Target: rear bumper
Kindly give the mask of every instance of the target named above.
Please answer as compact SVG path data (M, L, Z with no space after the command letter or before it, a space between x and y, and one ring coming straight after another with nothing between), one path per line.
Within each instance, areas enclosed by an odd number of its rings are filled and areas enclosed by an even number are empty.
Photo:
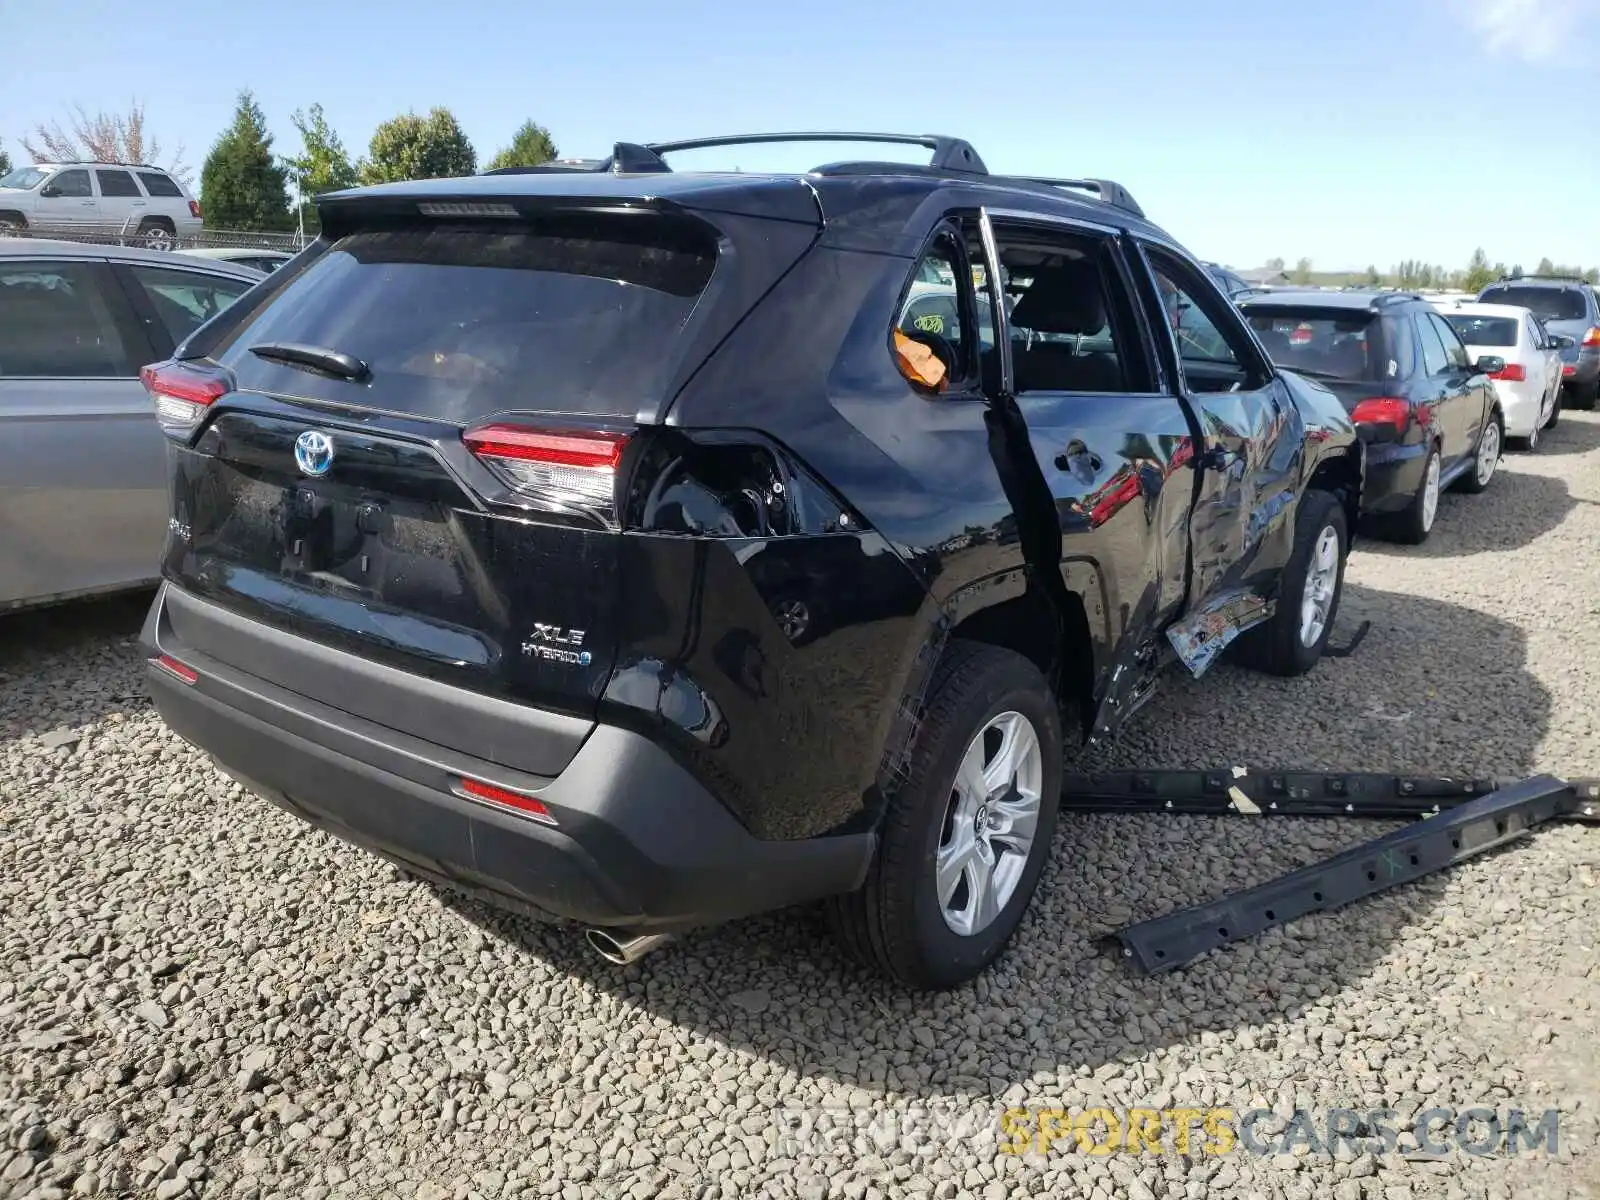
M1600 382L1600 349L1590 350L1585 348L1574 363L1563 362L1563 385L1570 387L1591 387ZM1574 369L1572 374L1567 373L1568 368Z
M1362 499L1362 513L1375 515L1399 512L1411 503L1421 486L1427 455L1427 445L1423 443L1414 444L1371 442L1366 446L1366 468Z
M662 748L635 732L598 724L557 778L542 778L453 751L291 693L174 642L161 617L170 584L156 597L142 637L148 654L170 654L199 673L192 685L153 665L147 673L156 705L166 723L247 787L312 824L427 877L535 916L615 929L671 931L736 918L849 891L861 885L877 842L870 833L780 842L757 839ZM464 776L535 796L551 814L548 824L455 794Z

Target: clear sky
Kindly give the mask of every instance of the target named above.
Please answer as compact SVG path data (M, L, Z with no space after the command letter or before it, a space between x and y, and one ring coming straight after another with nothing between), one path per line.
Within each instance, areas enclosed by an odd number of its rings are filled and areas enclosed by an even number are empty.
M759 0L523 0L275 0L271 3L165 1L151 10L103 0L0 0L0 138L16 162L22 133L81 104L91 111L143 100L150 130L196 169L229 117L239 88L253 88L283 154L299 149L290 112L318 101L355 157L380 121L403 110L451 107L486 160L527 116L550 128L563 154L602 157L613 142L773 129L827 128L949 133L969 138L995 171L1107 176L1125 183L1153 218L1200 255L1243 267L1308 255L1319 268L1387 267L1408 256L1458 266L1481 244L1494 262L1600 263L1600 0L1013 0L1003 5L825 0L788 4ZM805 169L818 153L801 148L776 158L740 151L737 166Z

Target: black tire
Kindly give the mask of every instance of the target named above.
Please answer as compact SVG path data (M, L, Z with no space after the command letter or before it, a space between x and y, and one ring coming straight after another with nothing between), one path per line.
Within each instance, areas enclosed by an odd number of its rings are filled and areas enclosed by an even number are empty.
M1337 616L1350 544L1348 519L1338 496L1313 489L1302 498L1297 516L1294 547L1282 575L1278 603L1272 619L1244 633L1239 640L1241 661L1256 669L1284 677L1298 676L1311 670L1321 658ZM1331 530L1337 543L1332 592L1322 629L1309 645L1302 636L1302 602L1316 552L1325 532Z
M1542 432L1548 425L1536 425L1528 435L1524 437L1507 438L1508 444L1521 451L1530 454L1537 453L1542 443Z
M137 231L140 244L148 249L167 250L175 249L177 244L175 228L171 222L163 218L148 218L140 223Z
M831 900L826 908L835 934L851 954L904 986L939 991L957 986L984 972L1005 949L1029 904L1048 856L1059 807L1063 744L1060 712L1043 676L1031 662L1011 650L958 639L949 644L932 681L905 775L890 797L881 828L878 852L861 890ZM998 716L1012 711L1025 717L1038 740L1042 763L1038 817L1032 842L1011 895L990 924L966 937L955 932L945 920L935 886L935 861L950 813L956 773L971 742Z
M1473 466L1461 476L1457 485L1460 491L1469 494L1480 494L1488 489L1499 470L1499 466L1504 453L1505 437L1503 416L1496 408L1491 415L1491 422L1486 424L1480 434L1479 444L1474 448ZM1495 461L1486 478L1480 478L1480 461L1491 441L1491 429Z
M1558 384L1555 390L1555 394L1550 415L1542 427L1546 430L1554 429L1558 424L1563 406L1564 389Z
M1571 399L1571 407L1578 410L1591 411L1595 409L1597 399L1600 395L1600 380L1591 385L1573 385Z
M1426 503L1430 464L1442 470L1442 457L1436 444L1431 447L1424 468L1423 479L1408 506L1401 512L1385 516L1374 522L1374 531L1386 540L1409 545L1420 545L1429 537L1437 516L1437 497L1432 517L1427 516Z
M22 217L13 215L0 215L0 236L19 236L25 232L27 227L26 222Z

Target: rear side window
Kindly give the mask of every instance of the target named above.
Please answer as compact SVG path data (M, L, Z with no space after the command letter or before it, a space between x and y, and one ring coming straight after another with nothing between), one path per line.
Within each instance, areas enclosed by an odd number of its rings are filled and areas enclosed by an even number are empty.
M126 171L97 169L95 173L102 197L138 197L139 192L130 174Z
M691 220L634 213L552 217L537 226L437 223L378 229L343 236L217 347L215 357L238 373L241 385L358 403L458 422L501 411L521 409L630 416L657 396L676 360L676 344L716 265L717 246L710 228ZM370 367L372 382L365 389L265 362L248 351L263 342L302 342L354 355Z
M180 270L133 265L128 268L153 307L158 318L176 346L203 323L222 312L249 288L250 284L236 279Z
M0 378L121 377L136 374L99 285L100 274L88 263L0 263Z
M1442 374L1449 369L1450 361L1445 346L1432 322L1423 315L1419 315L1416 324L1417 333L1421 344L1425 373L1430 376Z
M1464 343L1471 346L1515 347L1518 343L1518 323L1517 318L1481 316L1466 314L1447 314L1446 319Z
M152 197L182 197L182 191L174 181L165 174L157 172L140 172L139 177L148 195Z
M1582 320L1589 314L1584 292L1578 288L1523 286L1491 286L1478 297L1484 303L1505 304L1528 308L1544 320Z

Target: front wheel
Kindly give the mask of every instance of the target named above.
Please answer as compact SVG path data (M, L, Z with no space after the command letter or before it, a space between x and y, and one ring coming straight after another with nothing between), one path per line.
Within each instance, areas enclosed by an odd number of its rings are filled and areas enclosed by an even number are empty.
M1470 494L1481 493L1488 488L1499 466L1504 440L1501 418L1497 412L1491 413L1481 433L1471 468L1462 478L1461 490Z
M1243 660L1256 668L1280 676L1296 676L1310 671L1321 658L1337 614L1349 544L1348 521L1339 497L1323 491L1309 491L1302 497L1296 522L1295 543L1281 578L1279 596L1273 618L1242 635Z
M1576 409L1587 411L1595 409L1597 397L1600 397L1600 380L1590 385L1578 385L1573 387L1572 406Z
M989 968L1010 941L1032 897L1047 858L1059 808L1063 742L1058 706L1041 672L1014 651L960 639L951 643L936 672L904 777L890 797L877 853L862 889L831 901L828 913L838 938L854 955L907 987L943 990L966 982Z

